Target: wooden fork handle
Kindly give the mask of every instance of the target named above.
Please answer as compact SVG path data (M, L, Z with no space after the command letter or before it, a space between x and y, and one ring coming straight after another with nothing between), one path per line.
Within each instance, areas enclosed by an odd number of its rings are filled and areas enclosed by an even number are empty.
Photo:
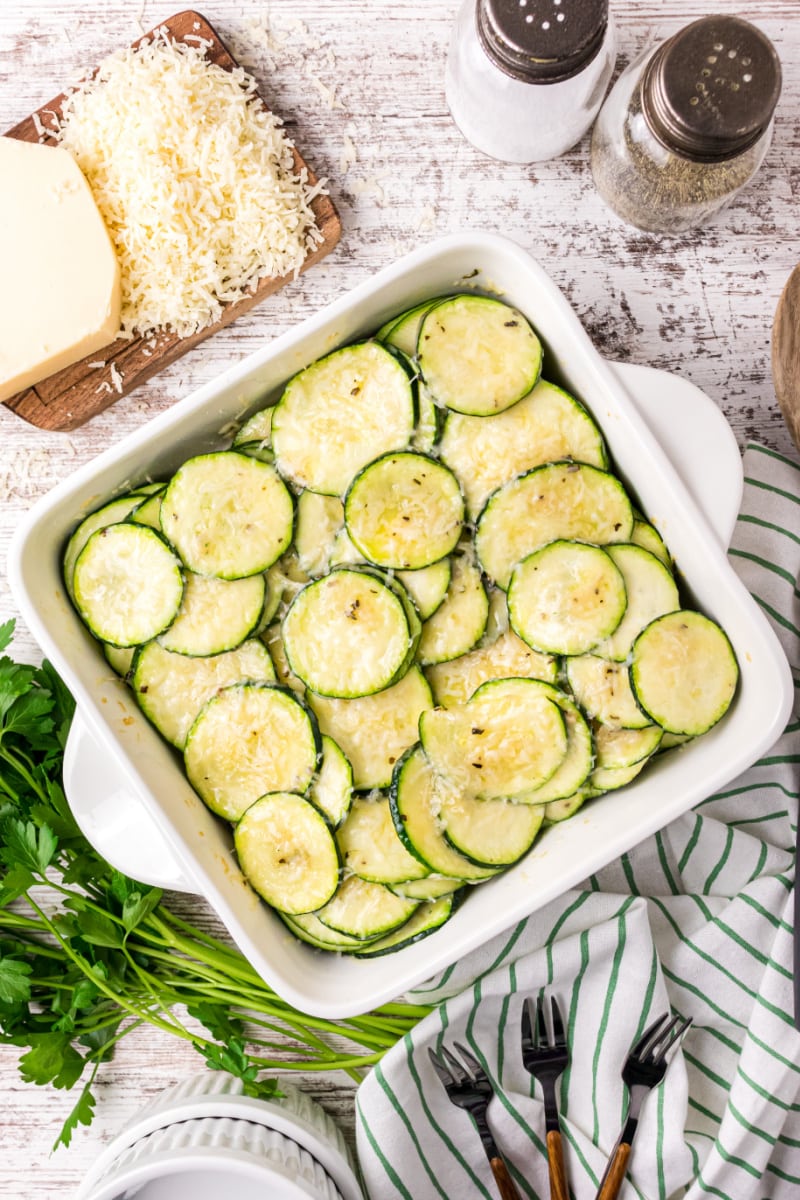
M507 1167L503 1159L498 1156L489 1158L490 1165L502 1200L521 1200L520 1195L510 1175Z
M549 1170L550 1192L550 1200L569 1200L569 1196L561 1135L559 1130L550 1130L546 1136Z
M596 1196L595 1200L615 1200L618 1194L627 1171L628 1160L631 1152L631 1145L623 1140L617 1146L611 1159Z

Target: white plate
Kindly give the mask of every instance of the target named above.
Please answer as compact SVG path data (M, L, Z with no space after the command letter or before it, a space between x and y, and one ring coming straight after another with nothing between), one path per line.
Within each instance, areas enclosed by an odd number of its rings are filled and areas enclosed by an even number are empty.
M695 384L668 373L644 366L611 363L612 368L670 458L701 511L705 512L722 545L727 548L739 510L743 485L742 461L732 430L716 405ZM201 892L203 886L185 874L141 794L133 787L114 754L104 751L79 711L71 727L65 755L64 786L73 814L86 837L114 867L140 881L184 892Z
M425 979L589 875L738 775L772 744L788 719L793 692L788 664L764 616L729 565L721 541L609 365L597 353L564 296L526 252L505 239L490 235L467 234L445 238L408 255L178 404L81 469L40 500L15 533L9 559L9 579L25 621L74 694L93 737L117 761L130 789L139 792L153 821L168 842L181 875L195 882L258 972L291 1003L314 1014L335 1017L366 1011ZM339 344L373 330L389 316L428 297L467 285L500 293L528 316L546 344L545 370L587 403L603 430L616 466L668 543L695 604L719 619L731 639L741 668L740 689L731 711L708 735L652 764L636 782L585 807L574 819L549 829L522 863L476 890L442 931L389 957L363 961L344 956L322 955L297 942L248 887L235 864L229 830L207 811L188 783L175 753L153 730L72 609L60 578L63 543L79 518L133 481L170 474L188 455L220 447L220 429L255 407L258 395L274 391L297 370ZM677 451L683 471L691 440L678 437ZM709 474L715 471L715 437L704 456Z

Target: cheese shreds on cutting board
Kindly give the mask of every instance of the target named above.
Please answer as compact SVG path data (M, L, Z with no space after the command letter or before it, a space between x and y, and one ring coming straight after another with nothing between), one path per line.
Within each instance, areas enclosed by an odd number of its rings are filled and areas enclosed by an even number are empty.
M173 41L158 32L151 41L114 53L101 64L95 76L67 97L62 109L60 144L72 153L86 176L117 252L122 274L122 330L129 337L164 328L185 338L219 319L223 306L248 296L260 279L298 272L308 252L323 240L309 205L322 186L310 187L305 170L296 171L291 143L282 131L280 119L266 109L257 96L255 81L240 68L229 71L211 63L201 47Z
M0 293L0 402L114 341L120 326L120 272L115 253L89 187L73 157L64 150L0 136L0 261L5 285Z

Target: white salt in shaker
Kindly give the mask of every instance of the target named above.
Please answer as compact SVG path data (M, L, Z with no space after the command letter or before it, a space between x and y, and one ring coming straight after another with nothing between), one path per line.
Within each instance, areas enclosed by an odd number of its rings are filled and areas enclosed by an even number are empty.
M536 162L556 157L574 146L591 124L603 100L615 60L615 31L606 0L464 0L455 27L447 60L446 95L453 119L467 140L490 157L511 162Z

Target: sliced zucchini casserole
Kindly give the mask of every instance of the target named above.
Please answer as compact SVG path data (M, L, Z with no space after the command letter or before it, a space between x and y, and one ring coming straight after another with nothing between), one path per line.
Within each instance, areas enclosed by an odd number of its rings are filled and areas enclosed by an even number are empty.
M190 458L165 482L144 484L110 501L78 524L64 551L64 582L76 610L153 725L181 756L188 779L208 808L230 823L241 871L294 935L315 948L369 958L408 946L443 925L468 890L522 859L544 827L572 816L585 802L634 780L653 756L705 733L723 717L737 691L738 667L728 636L711 618L684 605L668 548L613 471L602 433L582 402L541 377L543 346L525 316L502 301L472 293L433 298L387 321L372 338L342 347L305 367L240 427L230 447Z

